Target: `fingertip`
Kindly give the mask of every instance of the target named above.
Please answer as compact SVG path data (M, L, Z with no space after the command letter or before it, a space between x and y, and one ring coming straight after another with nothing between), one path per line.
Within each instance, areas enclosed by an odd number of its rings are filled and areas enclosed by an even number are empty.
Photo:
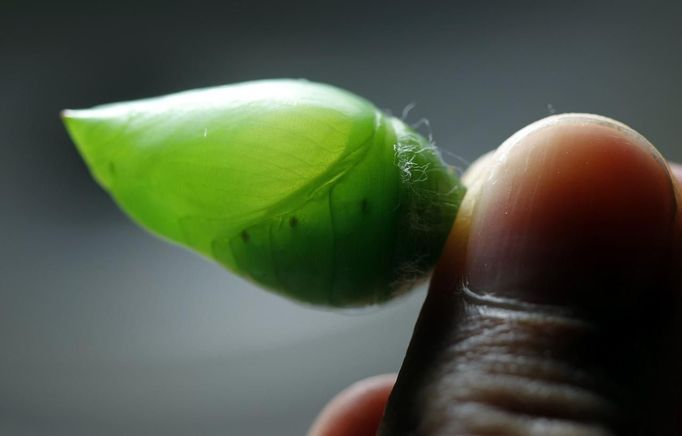
M348 387L335 396L322 410L308 432L308 436L375 436L380 424L388 398L396 380L397 374L386 374L368 378L357 382Z
M475 198L465 199L463 217L458 217L444 256L447 267L439 266L435 279L437 283L462 281L481 292L524 299L534 302L557 303L572 299L577 289L587 289L585 284L593 283L592 289L597 289L601 279L612 288L619 284L637 286L648 280L662 260L671 243L677 206L670 170L658 151L640 134L623 124L605 117L587 114L564 114L543 119L517 132L466 178L473 181ZM547 290L550 285L554 289L550 295Z

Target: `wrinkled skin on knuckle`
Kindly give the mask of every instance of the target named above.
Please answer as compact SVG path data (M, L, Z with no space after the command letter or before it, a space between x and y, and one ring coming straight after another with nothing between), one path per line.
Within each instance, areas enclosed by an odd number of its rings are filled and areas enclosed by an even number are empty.
M560 314L546 313L531 313L525 310L466 303L462 309L462 322L449 338L449 344L434 364L433 379L419 395L424 406L422 418L416 432L421 435L448 435L457 434L490 435L610 435L609 425L618 407L605 393L613 388L599 369L579 357L588 353L595 344L594 326L584 321Z
M380 436L410 435L429 436L454 435L561 435L675 435L671 408L676 383L668 376L676 366L665 341L651 340L651 334L667 327L661 312L643 310L630 317L595 321L591 316L552 307L505 301L486 301L464 289L452 295L429 294L414 336L421 339L412 343L388 408Z

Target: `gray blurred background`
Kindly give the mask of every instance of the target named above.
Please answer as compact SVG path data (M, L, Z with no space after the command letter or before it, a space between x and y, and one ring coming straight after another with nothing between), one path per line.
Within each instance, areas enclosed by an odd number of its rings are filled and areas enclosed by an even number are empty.
M644 134L670 158L682 161L682 2L442 2L334 2L226 1L220 4L156 2L29 2L0 0L0 198L2 233L0 247L0 436L48 435L234 435L239 436L302 435L322 405L338 390L361 377L398 370L424 293L423 289L386 307L340 314L301 306L262 291L193 254L155 239L129 222L92 180L59 122L58 110L151 96L196 87L272 77L303 77L347 88L398 114L410 103L417 103L409 119L429 118L434 136L449 162L461 168L523 126L550 113L580 111L600 113L626 122Z

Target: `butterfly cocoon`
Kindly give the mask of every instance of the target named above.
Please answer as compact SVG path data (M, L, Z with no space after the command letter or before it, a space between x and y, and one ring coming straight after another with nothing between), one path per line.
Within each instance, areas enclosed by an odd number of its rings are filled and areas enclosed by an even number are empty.
M95 179L136 222L152 232L216 260L231 271L290 298L312 304L338 307L366 305L385 301L430 271L440 254L464 192L453 169L444 164L436 148L400 120L389 116L361 97L332 86L305 81L284 79L250 82L183 92L166 96L62 112L66 127Z

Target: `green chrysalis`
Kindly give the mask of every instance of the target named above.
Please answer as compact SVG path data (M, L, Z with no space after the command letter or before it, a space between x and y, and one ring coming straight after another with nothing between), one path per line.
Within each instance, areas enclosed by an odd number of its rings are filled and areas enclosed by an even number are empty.
M390 117L364 99L335 87L301 80L265 80L190 91L157 98L105 105L85 110L68 110L63 113L65 125L96 180L135 221L153 232L211 257L231 270L281 294L309 303L332 306L356 306L385 301L417 278L423 277L435 264L446 239L464 191L452 169L444 164L434 146L398 119Z

